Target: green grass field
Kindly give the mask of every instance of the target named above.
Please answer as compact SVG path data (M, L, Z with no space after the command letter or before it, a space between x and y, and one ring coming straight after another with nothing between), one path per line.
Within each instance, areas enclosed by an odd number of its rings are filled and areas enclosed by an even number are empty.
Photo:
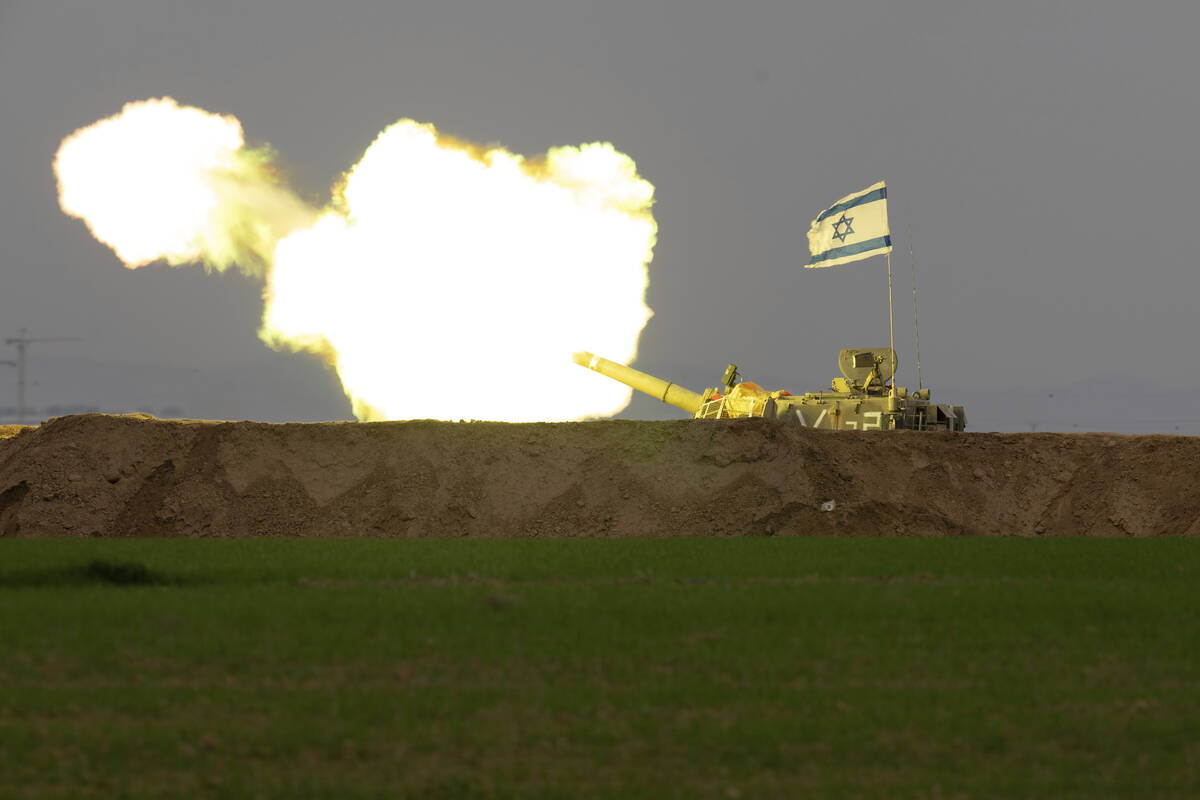
M1187 540L1002 539L359 540L17 540L0 541L0 797L119 797L1182 797L1200 794L1200 543Z

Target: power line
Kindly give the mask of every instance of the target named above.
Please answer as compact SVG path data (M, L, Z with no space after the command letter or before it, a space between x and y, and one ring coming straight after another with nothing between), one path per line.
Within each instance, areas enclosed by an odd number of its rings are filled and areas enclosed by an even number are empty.
M28 346L33 343L41 343L75 341L80 341L80 337L44 337L32 338L27 335L27 328L20 328L18 336L5 338L5 345L17 347L17 360L13 362L6 361L2 363L16 366L18 375L18 424L25 425L25 404L26 370L28 355Z

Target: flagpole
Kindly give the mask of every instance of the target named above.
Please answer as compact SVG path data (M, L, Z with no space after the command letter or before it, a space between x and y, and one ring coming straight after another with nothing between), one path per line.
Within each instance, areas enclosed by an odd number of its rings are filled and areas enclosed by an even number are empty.
M895 392L895 385L896 381L895 370L894 333L893 304L893 288L890 249L887 255L888 273L889 295L889 338L891 365L891 385L889 405L889 411L896 411Z

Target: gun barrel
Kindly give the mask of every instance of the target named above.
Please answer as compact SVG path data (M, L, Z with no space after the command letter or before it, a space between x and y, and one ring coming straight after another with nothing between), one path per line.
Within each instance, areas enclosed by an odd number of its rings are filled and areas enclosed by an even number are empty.
M573 360L579 365L597 372L671 405L693 414L697 412L704 401L701 395L686 388L642 372L622 364L599 357L589 352L584 351L573 354Z

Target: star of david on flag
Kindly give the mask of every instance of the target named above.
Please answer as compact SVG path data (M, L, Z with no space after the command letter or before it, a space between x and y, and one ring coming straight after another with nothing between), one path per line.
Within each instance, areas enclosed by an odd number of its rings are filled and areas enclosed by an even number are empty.
M892 248L886 208L887 188L884 180L862 191L843 198L826 210L811 223L808 239L811 258L806 268L828 267L848 263L891 252Z

